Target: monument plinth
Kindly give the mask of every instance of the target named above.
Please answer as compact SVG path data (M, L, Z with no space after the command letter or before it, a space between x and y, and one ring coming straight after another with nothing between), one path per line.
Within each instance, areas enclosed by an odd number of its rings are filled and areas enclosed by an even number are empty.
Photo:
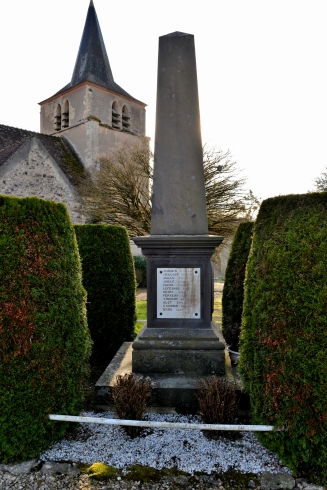
M216 247L221 244L223 237L209 236L206 209L203 162L194 39L193 35L176 32L159 38L158 78L151 229L150 236L133 239L147 258L147 279L148 309L146 326L133 344L132 364L133 372L146 374L153 377L175 376L175 388L178 394L178 376L181 388L185 380L180 377L197 377L225 373L224 345L212 328L213 294L213 277L211 259Z

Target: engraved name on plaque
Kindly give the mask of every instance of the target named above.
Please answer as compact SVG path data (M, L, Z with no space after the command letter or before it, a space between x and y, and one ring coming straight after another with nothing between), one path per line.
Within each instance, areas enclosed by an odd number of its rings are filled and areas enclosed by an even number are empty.
M157 318L162 318L201 319L200 285L200 268L157 268Z

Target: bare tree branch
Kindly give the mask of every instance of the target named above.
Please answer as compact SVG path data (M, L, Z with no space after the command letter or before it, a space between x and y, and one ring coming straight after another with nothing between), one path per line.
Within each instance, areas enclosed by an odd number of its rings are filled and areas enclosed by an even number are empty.
M153 157L147 138L140 138L135 144L123 146L113 152L110 157L104 157L100 159L100 171L93 174L92 182L81 190L87 213L90 217L90 222L100 222L125 226L131 237L149 234L151 222L151 202L153 171ZM203 157L208 221L210 234L221 235L227 238L232 236L238 223L243 220L251 220L259 202L252 192L245 189L246 180L237 166L236 162L231 160L230 152L204 146Z

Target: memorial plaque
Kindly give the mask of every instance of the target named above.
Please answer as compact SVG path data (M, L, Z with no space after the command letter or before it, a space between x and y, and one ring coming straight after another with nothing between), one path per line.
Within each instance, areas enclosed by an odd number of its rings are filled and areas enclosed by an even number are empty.
M200 268L157 268L157 318L162 318L201 319L200 283Z

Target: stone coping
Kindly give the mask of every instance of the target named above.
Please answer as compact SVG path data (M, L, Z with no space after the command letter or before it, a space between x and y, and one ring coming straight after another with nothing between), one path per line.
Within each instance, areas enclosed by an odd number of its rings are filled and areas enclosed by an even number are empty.
M132 239L137 246L143 248L209 248L218 247L223 241L224 237L220 236L208 235L151 235L147 236L135 237Z

